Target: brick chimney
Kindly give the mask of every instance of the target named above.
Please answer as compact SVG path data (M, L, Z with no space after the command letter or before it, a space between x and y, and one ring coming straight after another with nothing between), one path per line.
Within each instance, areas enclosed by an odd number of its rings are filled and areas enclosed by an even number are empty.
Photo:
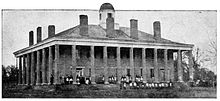
M41 27L37 27L37 43L41 42L42 30L42 28Z
M34 43L34 38L33 31L30 31L29 34L29 46L33 45Z
M88 33L88 16L86 15L82 15L78 16L80 17L80 35L85 36L89 36Z
M54 36L55 34L55 26L53 25L49 25L48 28L48 38L50 38Z
M106 37L110 37L110 38L114 37L114 18L110 16L108 16L108 18L106 20Z
M134 19L131 19L130 22L130 37L134 39L138 39L138 20Z
M160 22L159 21L155 21L153 24L154 34L154 38L157 40L161 38L161 31Z

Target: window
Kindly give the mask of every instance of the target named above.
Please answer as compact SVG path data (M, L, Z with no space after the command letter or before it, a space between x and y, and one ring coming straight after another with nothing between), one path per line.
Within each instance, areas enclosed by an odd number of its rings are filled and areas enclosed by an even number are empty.
M142 67L140 70L141 74L142 77L143 71Z
M112 17L112 13L108 13L108 17Z
M154 58L154 50L152 49L147 49L146 52L147 59L148 57L153 60Z
M127 69L127 76L130 76L130 69Z
M164 80L165 82L165 70L164 69L160 69L160 76L163 82Z
M91 68L89 68L89 77L91 77Z
M152 79L154 76L154 69L150 69L150 75Z
M101 14L99 14L99 18L101 21Z

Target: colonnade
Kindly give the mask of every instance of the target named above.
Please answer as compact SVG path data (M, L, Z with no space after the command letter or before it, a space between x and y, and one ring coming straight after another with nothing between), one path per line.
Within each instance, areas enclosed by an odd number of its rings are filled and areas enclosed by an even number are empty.
M52 82L55 84L60 84L59 78L58 76L59 70L58 72L59 55L60 57L59 48L60 45L57 44L52 46L45 48L26 54L17 57L19 60L19 65L18 70L19 68L18 77L18 84L35 85L42 85L49 84ZM95 55L94 47L96 46L90 46L90 51L91 79L91 83L96 85L95 80L95 58L94 53ZM159 76L159 72L160 68L158 66L158 52L156 47L153 52L154 56L153 60L154 74L154 82L160 82ZM77 65L76 58L76 46L78 45L72 45L71 50L72 56L72 67L73 83L77 82L76 81L76 69ZM103 56L104 66L103 64L104 70L105 84L108 84L108 71L107 60L108 62L107 46L103 46ZM177 50L177 60L178 76L178 80L179 82L183 82L183 71L181 65L182 58L181 57L182 50ZM129 47L129 53L130 57L129 59L132 81L135 81L135 74L134 69L135 71L134 62L134 47ZM162 49L164 53L164 60L165 80L169 81L170 77L168 75L168 50L170 49ZM147 48L141 48L142 53L141 58L142 56L142 64L143 72L149 72L150 70L151 69L146 69L144 68L148 68L145 60L147 56L145 53ZM116 47L116 55L117 65L118 71L121 67L121 51L120 51L122 47ZM192 51L188 50L190 55L189 56L189 67L190 80L192 81L193 77L192 68ZM120 77L123 75L119 72L117 78L118 80L118 84L120 81ZM147 82L147 77L143 75L143 80Z

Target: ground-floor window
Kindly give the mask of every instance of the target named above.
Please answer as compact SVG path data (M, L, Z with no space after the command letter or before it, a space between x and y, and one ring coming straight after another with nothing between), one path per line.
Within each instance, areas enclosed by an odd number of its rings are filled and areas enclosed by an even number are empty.
M127 76L130 76L130 69L127 69Z
M143 69L141 67L140 71L141 77L143 73Z
M89 68L89 77L91 77L91 68Z
M153 78L154 76L154 69L150 69L150 77Z
M165 70L164 69L160 69L160 74L162 81L165 81Z

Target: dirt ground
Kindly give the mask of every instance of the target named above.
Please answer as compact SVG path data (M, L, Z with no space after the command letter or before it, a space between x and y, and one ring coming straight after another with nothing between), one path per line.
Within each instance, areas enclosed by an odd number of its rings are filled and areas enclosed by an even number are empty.
M83 85L79 86L73 85L69 85L49 86L36 86L32 87L32 86L7 85L3 84L2 87L2 97L5 98L216 98L216 88L208 88L196 87L184 89L173 88L153 89L120 89L119 85L90 85Z

